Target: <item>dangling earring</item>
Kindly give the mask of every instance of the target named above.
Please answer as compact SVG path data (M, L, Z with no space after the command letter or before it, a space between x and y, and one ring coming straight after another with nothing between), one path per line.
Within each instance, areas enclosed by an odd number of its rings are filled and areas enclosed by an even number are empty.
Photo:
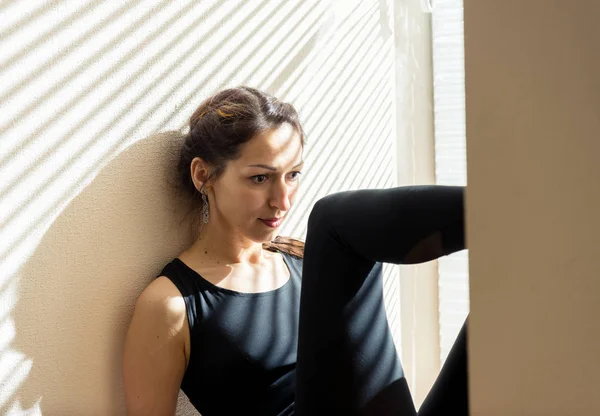
M209 209L207 197L207 196L205 191L203 187L200 192L202 196L203 204L202 211L203 219L203 223L206 224L209 222Z

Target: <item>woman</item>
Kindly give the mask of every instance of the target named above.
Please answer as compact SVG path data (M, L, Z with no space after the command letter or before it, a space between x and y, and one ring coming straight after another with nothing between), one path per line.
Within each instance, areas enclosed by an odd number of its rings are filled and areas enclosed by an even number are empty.
M192 116L178 166L182 183L199 207L200 233L195 243L164 267L160 275L141 293L128 331L123 360L128 415L173 415L180 387L202 415L314 415L319 414L412 415L416 414L387 325L381 291L381 262L412 263L427 261L463 248L463 201L462 187L413 187L339 193L317 202L310 216L306 252L301 242L274 237L294 202L301 172L304 136L295 108L253 88L242 87L221 91L201 104ZM434 414L466 412L466 369L463 331L422 411Z

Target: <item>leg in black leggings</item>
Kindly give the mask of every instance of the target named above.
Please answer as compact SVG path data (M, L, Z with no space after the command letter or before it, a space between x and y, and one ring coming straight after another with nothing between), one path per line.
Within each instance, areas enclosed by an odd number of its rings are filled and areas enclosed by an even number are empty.
M383 304L381 263L412 264L431 260L464 248L464 188L445 186L414 186L388 189L351 191L328 196L317 202L310 216L303 268L297 370L296 414L303 416L314 415L415 415L416 411L391 337ZM459 402L466 403L466 366L453 365L454 347L441 375L445 374L443 386L437 383L425 403L432 409L443 409L441 414L466 415L466 406L462 414L446 406L456 404L447 398L461 396Z
M468 415L468 390L467 367L467 322L465 321L449 354L434 384L419 410L419 416L460 415Z

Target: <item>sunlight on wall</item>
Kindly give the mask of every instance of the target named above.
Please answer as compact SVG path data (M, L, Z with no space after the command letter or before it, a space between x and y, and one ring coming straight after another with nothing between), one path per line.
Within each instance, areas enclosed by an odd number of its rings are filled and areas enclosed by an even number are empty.
M305 183L282 234L304 238L308 213L317 199L338 190L392 186L396 183L393 31L389 24L393 1L252 1L134 0L127 2L87 1L9 1L0 4L0 100L3 104L0 121L0 409L7 414L81 414L83 408L98 414L120 414L124 410L119 356L135 298L167 261L189 242L182 237L177 215L182 209L164 181L174 160L166 158L178 135L155 135L160 131L180 130L201 100L218 89L243 84L259 87L297 106L307 134ZM386 266L386 299L392 328L397 336L397 292L396 269ZM182 403L180 414L194 413Z

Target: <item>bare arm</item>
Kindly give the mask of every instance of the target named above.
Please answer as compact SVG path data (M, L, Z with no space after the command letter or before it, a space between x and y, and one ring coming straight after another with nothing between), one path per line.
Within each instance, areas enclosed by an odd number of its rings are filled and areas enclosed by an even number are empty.
M189 332L184 301L180 293L172 282L165 277L159 277L146 288L137 300L134 314L127 333L123 357L123 372L126 400L127 416L174 415L181 382L186 369L186 339L189 339Z

